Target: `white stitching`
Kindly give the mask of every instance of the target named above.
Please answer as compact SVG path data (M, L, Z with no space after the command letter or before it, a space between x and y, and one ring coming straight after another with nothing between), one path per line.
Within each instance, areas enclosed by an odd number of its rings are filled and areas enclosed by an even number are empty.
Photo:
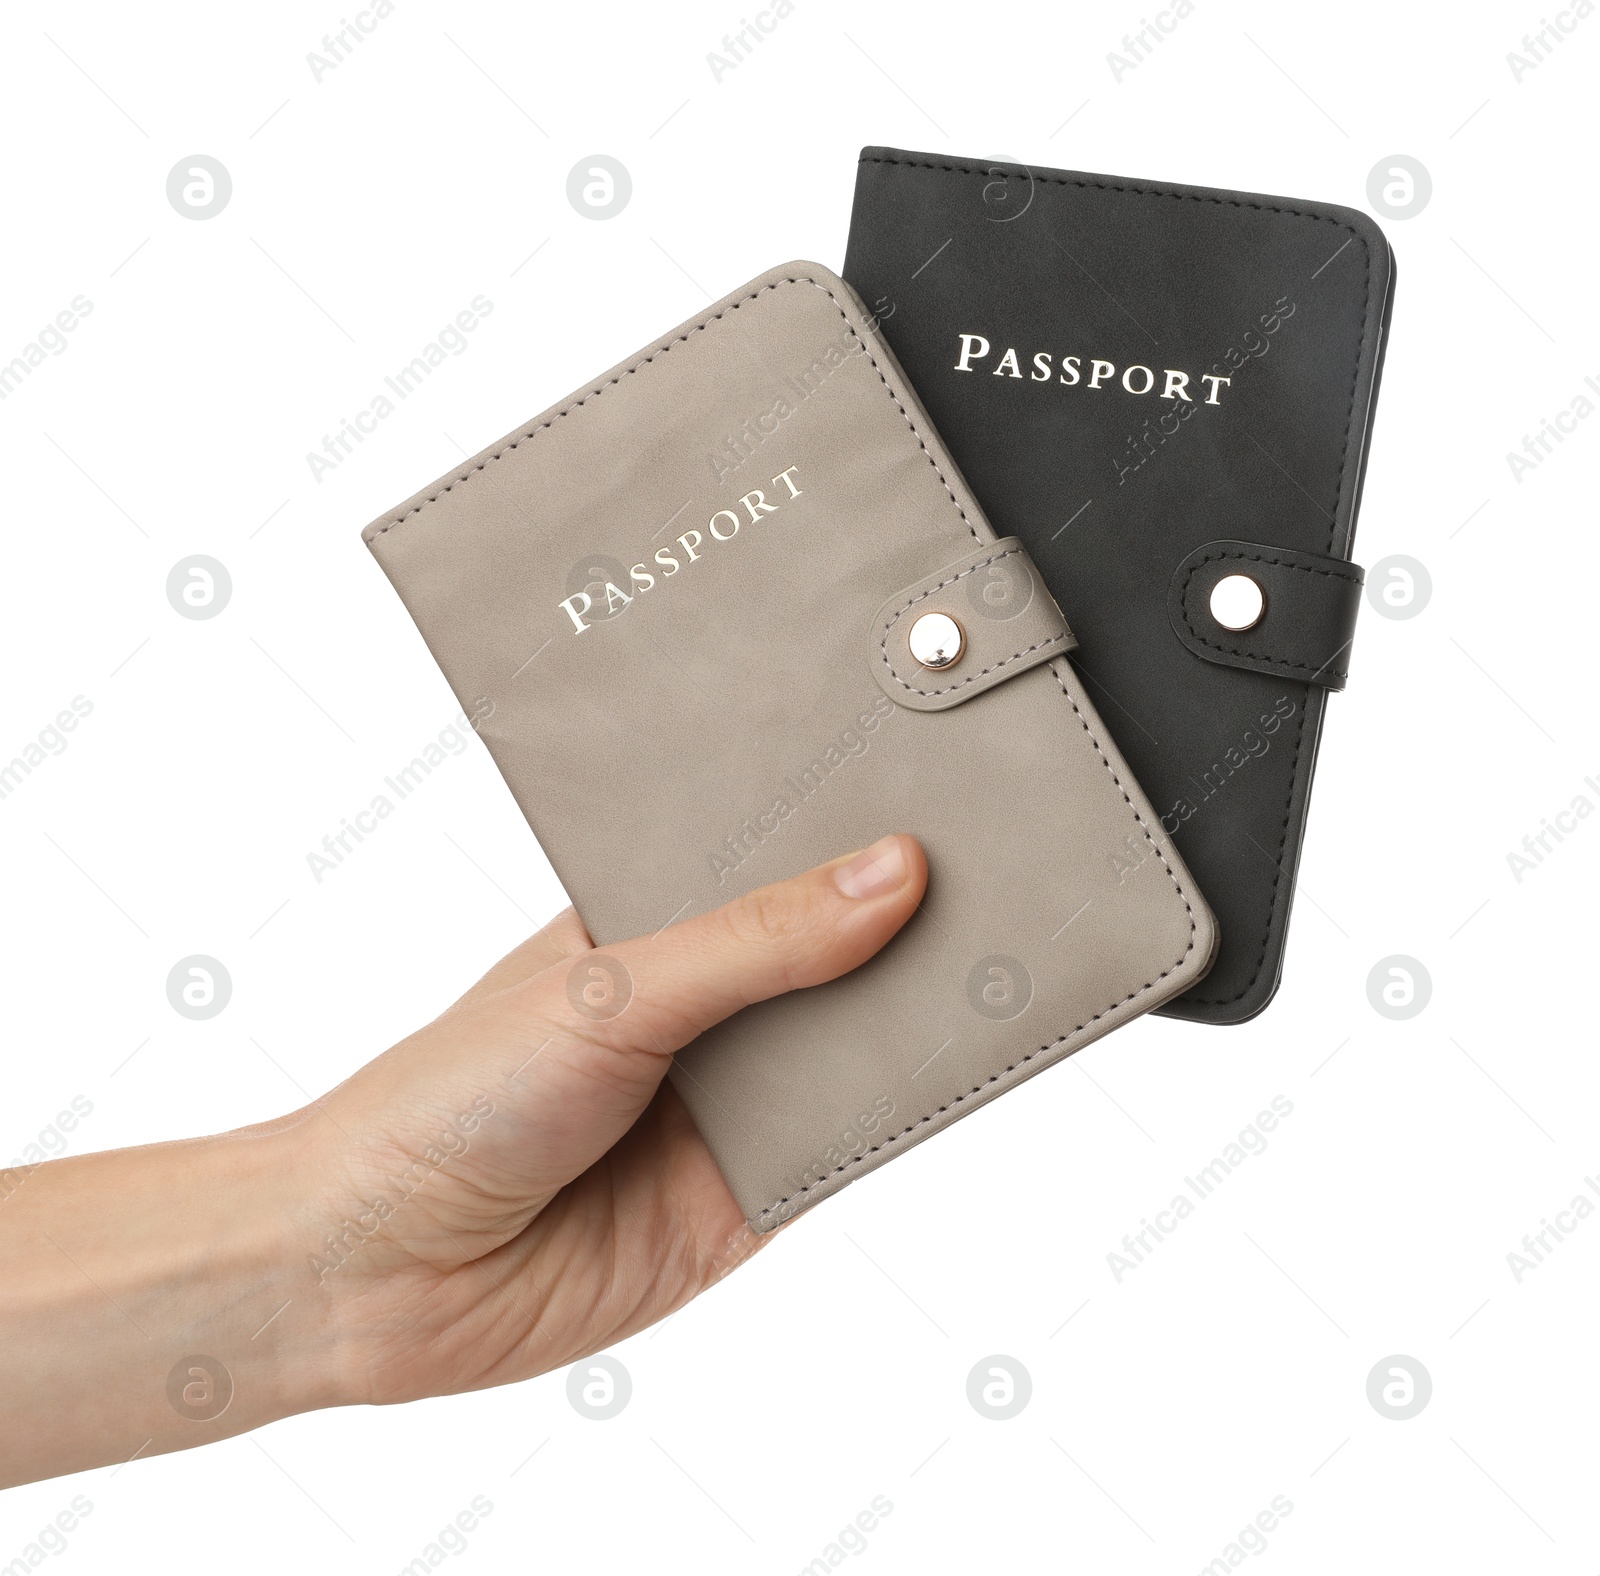
M1055 644L1064 643L1069 637L1069 631L1048 637L1010 655L951 685L932 690L919 689L901 677L895 668L887 649L889 635L895 623L915 605L968 575L1011 556L1021 556L1022 548L1011 548L975 563L911 598L891 614L883 626L884 636L880 644L880 653L883 663L897 684L911 693L926 698L949 694L999 671L1015 661Z

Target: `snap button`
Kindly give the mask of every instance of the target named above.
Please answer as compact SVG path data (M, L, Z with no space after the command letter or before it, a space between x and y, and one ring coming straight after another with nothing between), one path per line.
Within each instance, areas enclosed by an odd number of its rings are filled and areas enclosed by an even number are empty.
M1265 611L1265 593L1256 580L1245 574L1230 574L1219 580L1210 592L1209 609L1212 617L1225 630L1240 632L1253 628L1261 621Z
M964 649L964 632L956 620L944 613L931 612L919 616L911 626L908 639L911 656L923 667L933 670L940 670L950 667L960 658Z

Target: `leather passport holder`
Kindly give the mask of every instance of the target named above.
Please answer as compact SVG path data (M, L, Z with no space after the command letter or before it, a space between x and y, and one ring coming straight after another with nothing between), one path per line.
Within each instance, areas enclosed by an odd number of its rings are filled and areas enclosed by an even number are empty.
M363 534L480 732L598 947L648 933L899 830L923 840L932 875L921 909L877 958L841 980L747 1008L679 1054L671 1075L752 1225L768 1230L1010 1087L1199 980L1215 947L1212 917L1064 657L1074 638L1019 544L997 539L852 291L824 268L796 262L755 279L373 522ZM910 628L929 614L960 626L961 655L937 670L913 659Z
M1080 639L1074 662L1216 913L1223 939L1207 980L1163 1011L1212 1023L1239 1023L1264 1008L1277 988L1326 695L1344 686L1363 572L1349 560L1395 275L1389 245L1370 218L1329 204L867 147L860 160L844 275L864 299L995 526L1025 545Z

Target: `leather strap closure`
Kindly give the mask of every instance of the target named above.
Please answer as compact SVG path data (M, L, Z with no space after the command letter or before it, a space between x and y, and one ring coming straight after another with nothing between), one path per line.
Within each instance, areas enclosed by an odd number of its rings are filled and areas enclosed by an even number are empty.
M1010 537L985 545L885 601L870 629L870 667L879 685L899 705L921 712L952 708L1017 674L1074 649L1077 641L1019 539ZM930 614L943 614L961 627L961 652L955 663L934 670L912 656L911 633L920 619Z
M1177 566L1169 585L1168 614L1174 633L1190 651L1210 662L1319 685L1335 692L1344 688L1364 577L1363 568L1347 560L1234 540L1218 540L1194 550ZM1260 620L1246 630L1226 629L1211 613L1211 595L1219 580L1241 574L1255 582L1265 598Z

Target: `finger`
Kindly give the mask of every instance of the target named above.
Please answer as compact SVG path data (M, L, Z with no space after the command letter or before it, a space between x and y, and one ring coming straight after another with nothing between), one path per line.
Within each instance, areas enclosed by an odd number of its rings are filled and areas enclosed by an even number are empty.
M913 914L925 893L928 872L924 853L914 838L896 834L783 882L760 888L717 909L665 930L656 937L605 949L631 972L639 1028L653 1028L673 1051L707 1028L753 1002L829 981L855 968L879 951Z
M550 967L591 948L592 943L574 909L569 907L556 916L538 932L525 940L489 969L454 1005L459 1006L472 1003L534 977Z
M665 1072L670 1056L706 1028L753 1002L830 980L858 966L882 947L912 915L925 890L928 869L920 846L911 837L895 835L792 878L751 892L716 910L644 938L582 954L530 984L538 1011L561 1027L560 1049L541 1075L586 1086L595 1117L609 1105L607 1128L642 1108Z

